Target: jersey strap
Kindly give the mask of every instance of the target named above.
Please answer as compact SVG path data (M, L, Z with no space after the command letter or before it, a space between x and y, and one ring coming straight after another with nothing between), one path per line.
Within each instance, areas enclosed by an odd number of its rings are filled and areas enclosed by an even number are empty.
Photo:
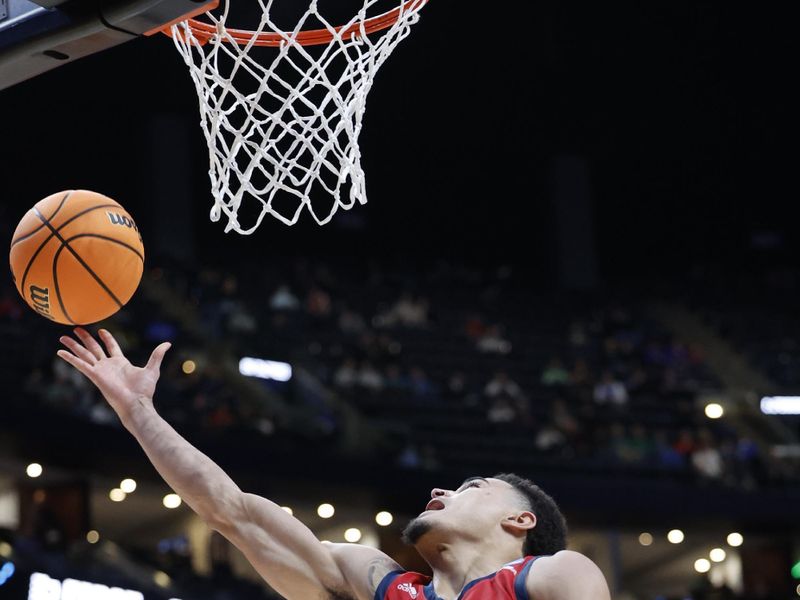
M402 569L392 571L386 574L377 588L374 596L374 600L385 600L387 592L396 578L406 572Z
M536 556L527 562L519 573L515 576L514 583L514 589L516 600L531 600L528 593L526 585L527 577L532 564L542 556Z

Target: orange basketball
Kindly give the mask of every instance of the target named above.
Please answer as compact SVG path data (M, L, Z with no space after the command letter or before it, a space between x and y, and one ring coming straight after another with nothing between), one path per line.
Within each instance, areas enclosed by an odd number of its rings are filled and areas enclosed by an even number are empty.
M54 194L40 201L24 215L13 236L10 252L10 267L19 293L36 312L58 323L84 325L102 320L117 312L132 296L139 284L143 273L144 253L142 240L135 222L126 210L115 201L101 194L84 190L71 190Z

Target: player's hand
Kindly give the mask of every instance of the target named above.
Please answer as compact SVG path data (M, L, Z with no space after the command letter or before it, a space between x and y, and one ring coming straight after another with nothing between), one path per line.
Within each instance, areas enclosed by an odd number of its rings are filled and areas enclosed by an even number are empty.
M99 336L105 346L105 350L85 329L79 327L74 330L77 340L68 336L62 336L59 341L70 350L58 350L57 355L86 376L100 391L118 415L124 419L132 408L138 403L151 403L160 372L161 362L172 344L165 342L155 348L146 366L142 368L132 365L124 355L114 337L107 330L99 329Z

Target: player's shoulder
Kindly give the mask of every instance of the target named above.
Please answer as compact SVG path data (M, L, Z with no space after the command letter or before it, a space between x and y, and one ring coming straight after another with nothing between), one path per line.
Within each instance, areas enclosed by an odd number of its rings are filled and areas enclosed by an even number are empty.
M609 600L610 595L605 578L597 565L586 556L578 552L568 550L564 550L549 556L543 556L535 560L531 566L526 581L526 586L529 596L533 600L567 600L578 599Z
M403 571L402 567L395 561L378 549L363 545L355 544L343 544L323 542L324 546L329 550L342 573L359 600L373 600L376 591L383 580L389 573Z

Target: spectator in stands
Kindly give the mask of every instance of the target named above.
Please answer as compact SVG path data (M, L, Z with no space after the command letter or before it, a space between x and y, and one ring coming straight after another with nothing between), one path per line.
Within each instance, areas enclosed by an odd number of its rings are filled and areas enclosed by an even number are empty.
M506 396L513 399L524 400L525 397L521 388L516 382L511 379L505 371L497 371L484 388L484 393L489 399L501 396Z
M486 329L485 333L478 339L477 344L478 350L484 353L491 354L499 354L503 355L511 353L512 347L511 342L504 337L501 325L492 325Z
M313 286L307 294L305 306L307 313L312 317L319 320L329 318L332 308L330 295L324 290L317 286Z
M662 468L670 470L679 470L685 468L686 464L685 456L678 452L670 442L667 432L663 430L657 430L654 436L654 454L655 464Z
M0 297L0 319L4 320L15 321L20 319L22 315L22 307L16 298L10 293L12 292L4 291Z
M436 389L434 385L430 380L423 369L417 366L412 366L409 371L409 387L414 397L421 400L433 399L436 395Z
M338 322L339 330L346 335L359 335L363 333L367 330L367 325L363 317L355 311L345 306L339 314Z
M724 467L722 457L714 442L712 434L709 431L705 430L700 432L696 448L691 456L691 464L697 474L703 479L707 480L720 481L724 474Z
M552 416L553 422L558 428L562 432L570 438L576 438L580 433L581 429L578 421L569 410L565 401L559 398L554 402L552 410Z
M384 371L384 378L385 388L390 391L405 391L409 389L409 379L404 375L400 366L395 363L391 363Z
M570 375L570 385L574 387L583 387L590 386L592 381L592 375L588 365L585 359L579 358L575 362Z
M556 424L552 422L548 422L536 433L535 440L535 445L538 450L544 453L550 453L562 448L566 442L566 437Z
M694 437L689 429L684 428L680 430L677 438L672 447L684 460L688 464L689 458L696 448L696 443Z
M388 327L401 326L411 328L416 328L425 327L428 323L429 302L424 298L415 296L407 291L385 312L378 316L378 321L381 326Z
M300 308L300 304L299 299L293 294L290 288L287 284L283 283L282 282L271 296L269 302L270 308L274 311L294 311Z
M370 391L375 392L380 391L384 386L384 382L383 377L380 372L368 361L366 360L361 363L357 373L356 380L357 385Z
M357 362L351 357L347 357L334 372L333 381L334 385L339 388L346 389L354 387L357 383L358 377Z
M625 384L615 378L612 372L607 370L603 372L601 381L596 384L594 390L593 397L596 403L602 405L607 404L619 407L624 406L628 401L628 393Z
M487 419L492 425L500 426L513 424L519 420L520 415L511 399L507 396L500 395L492 399L487 411Z
M542 372L540 379L542 385L550 387L567 385L570 381L570 375L559 358L553 356L549 361Z

